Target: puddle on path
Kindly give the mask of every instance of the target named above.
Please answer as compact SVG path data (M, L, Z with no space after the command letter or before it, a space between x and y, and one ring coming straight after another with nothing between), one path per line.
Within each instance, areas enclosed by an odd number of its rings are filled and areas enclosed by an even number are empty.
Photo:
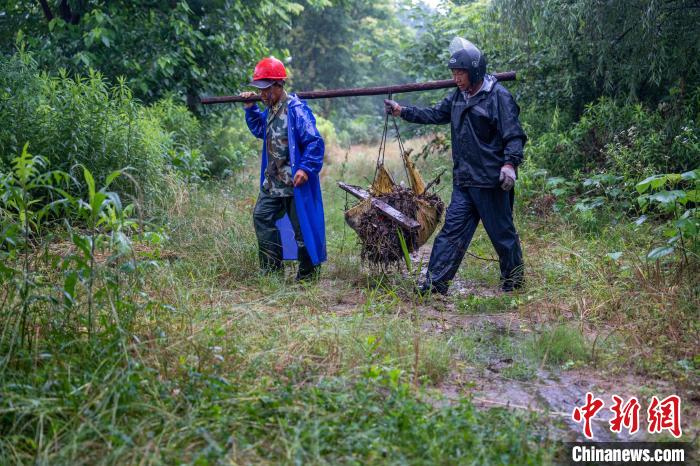
M554 434L558 437L570 440L584 440L581 424L575 422L571 416L574 408L585 404L587 391L604 401L605 405L594 418L592 424L594 439L601 441L659 440L657 436L646 433L648 404L651 396L656 395L661 399L672 394L678 394L682 400L682 425L685 438L694 438L700 431L700 401L690 393L680 391L672 383L631 374L616 376L591 368L565 370L537 368L528 380L518 380L504 376L508 367L518 363L496 351L477 363L457 360L453 371L445 382L438 387L448 401L469 395L475 404L484 408L503 407L510 409L533 411L557 419L564 428ZM504 294L498 289L475 281L458 279L453 282L448 297L434 296L418 307L423 329L430 333L450 335L460 332L482 333L486 331L507 336L515 341L521 341L533 333L535 327L542 323L533 321L533 315L526 318L517 311L467 314L455 310L454 297L496 298ZM640 401L639 431L631 437L624 428L620 434L611 432L609 422L612 418L612 395L617 395L626 400L635 395ZM425 246L411 256L415 264L422 262L424 275L430 253L430 246ZM482 344L487 349L489 342Z
M571 415L575 407L585 405L587 391L604 401L605 405L595 417L592 426L595 440L602 441L658 440L658 436L652 436L646 432L648 403L651 396L655 395L662 399L669 395L678 394L682 400L682 426L685 438L693 438L698 432L700 417L700 405L691 393L680 391L672 383L631 374L616 376L591 368L578 368L563 370L549 366L529 369L532 373L526 373L522 381L508 376L508 370L524 362L492 348L497 344L488 340L495 335L512 341L513 345L521 344L533 334L532 322L524 319L516 312L484 315L464 315L445 310L439 311L427 305L419 309L423 319L422 327L427 332L448 335L477 335L483 339L476 348L478 353L477 360L455 360L454 368L448 379L439 388L448 400L455 400L460 397L469 396L477 406L486 408L501 407L518 410L534 411L561 421L565 427L562 431L555 430L556 437L572 440L583 440L582 425L573 421ZM634 396L640 401L639 431L631 437L624 429L619 435L610 431L609 421L613 418L612 395L618 395L625 401ZM533 366L531 361L525 365Z
M647 399L640 394L640 387L644 387L646 391L663 397L676 392L670 384L661 382L652 382L630 376L612 381L602 377L591 370L572 370L555 373L545 370L538 370L535 379L530 381L520 381L505 378L498 374L468 369L462 372L453 372L449 380L439 388L448 400L455 400L464 396L471 396L475 405L486 408L501 407L517 410L533 411L549 417L562 423L566 428L556 435L568 440L584 440L581 424L574 422L571 416L573 409L584 404L587 391L606 402L604 408L599 411L592 423L594 438L598 441L640 441L654 438L645 431ZM640 430L631 437L624 429L619 435L610 431L609 422L614 414L608 409L611 405L613 393L626 400L633 396L639 398L642 405L640 412ZM686 404L683 410L684 417L682 423L684 430L684 436L693 438L696 430L692 420L697 420L698 406Z
M431 403L441 404L455 401L466 396L471 398L475 405L484 408L502 407L510 409L536 412L556 420L551 429L554 438L569 440L583 440L582 425L573 421L571 415L575 407L584 405L587 391L604 401L605 405L592 421L593 437L599 441L641 441L645 439L658 441L659 437L646 433L648 400L654 395L662 398L676 393L682 398L682 423L684 439L693 439L700 431L700 399L691 393L680 390L672 383L632 374L617 376L596 368L578 368L563 370L552 366L528 368L529 373L522 379L508 377L509 369L523 362L493 350L487 337L476 350L485 352L477 362L454 358L452 372L438 388L445 399L430 399ZM521 343L535 333L546 320L545 316L525 315L513 309L470 313L455 308L455 302L473 297L487 301L505 296L499 289L479 281L458 279L453 282L448 297L434 295L419 303L416 308L399 310L409 318L419 315L421 326L427 333L448 336L463 334L490 334L512 339L515 344ZM640 401L639 431L631 437L624 428L621 434L611 433L609 423L612 418L612 395L617 395L626 400L635 395ZM339 314L351 314L363 300L363 295L355 294L340 300L329 308ZM430 253L430 246L425 246L410 256L416 266L421 263L421 270L424 277Z

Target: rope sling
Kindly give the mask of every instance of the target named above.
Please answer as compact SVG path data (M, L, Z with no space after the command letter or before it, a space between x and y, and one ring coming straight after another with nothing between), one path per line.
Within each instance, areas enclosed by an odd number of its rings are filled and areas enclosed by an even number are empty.
M362 247L362 258L374 264L387 265L404 259L403 246L411 253L425 244L437 227L444 211L444 204L437 195L427 192L427 188L420 174L411 160L401 137L396 118L392 116L393 124L404 171L410 188L397 185L385 167L385 159L389 127L389 113L385 117L382 135L379 144L373 179L367 196L345 212L346 223L358 234ZM377 209L377 201L384 203L393 208L413 223L417 222L416 228L409 228L397 221L397 216L387 215L387 209ZM357 195L357 192L367 193L361 188L341 183L341 187L348 186L355 189L351 193ZM427 186L429 187L440 182L439 177Z

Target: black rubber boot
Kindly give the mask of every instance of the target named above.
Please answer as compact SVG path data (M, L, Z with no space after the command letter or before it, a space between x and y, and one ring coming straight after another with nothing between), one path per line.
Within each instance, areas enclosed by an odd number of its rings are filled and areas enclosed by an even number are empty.
M446 295L448 291L448 285L444 283L432 282L427 280L416 287L415 292L422 296L426 296L430 294L435 294Z

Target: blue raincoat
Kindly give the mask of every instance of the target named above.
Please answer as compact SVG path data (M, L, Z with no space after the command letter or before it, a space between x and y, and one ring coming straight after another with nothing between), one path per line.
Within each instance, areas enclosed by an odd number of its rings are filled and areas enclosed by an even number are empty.
M309 106L293 94L289 94L287 99L288 113L288 138L292 174L301 169L308 174L308 181L302 185L294 188L294 199L305 246L313 264L317 265L327 260L326 247L324 211L323 207L319 175L322 167L325 147L324 142L316 127L316 121ZM276 223L281 235L284 260L297 260L298 250L291 223L287 214ZM252 134L265 142L266 134L266 125L268 110L262 111L255 105L245 110L246 122ZM263 142L260 187L264 180L264 173L267 166L267 145Z

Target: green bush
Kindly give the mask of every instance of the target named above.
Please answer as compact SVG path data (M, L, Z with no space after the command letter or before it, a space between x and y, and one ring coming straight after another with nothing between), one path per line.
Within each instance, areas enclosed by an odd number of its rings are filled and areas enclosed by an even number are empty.
M655 248L649 252L648 258L655 260L679 250L682 254L685 262L688 262L688 256L697 258L700 247L700 210L697 206L700 201L700 167L698 169L680 174L662 174L652 176L637 184L636 188L640 195L637 200L642 210L645 214L637 220L637 224L643 223L649 214L665 221L656 227L657 235L666 240L664 245Z
M587 361L589 357L588 349L588 345L580 330L571 326L562 324L551 328L545 329L530 342L532 354L536 356L538 362L545 363L562 364L568 361Z
M172 136L174 143L186 146L196 146L199 144L202 130L202 126L195 116L183 105L177 103L174 96L170 95L148 107L145 110L145 114L159 122L162 127Z
M133 176L149 191L157 190L165 164L164 151L169 139L158 124L139 116L140 106L134 101L128 88L122 82L110 89L99 73L91 72L89 76L70 78L63 70L55 77L40 72L29 55L20 53L0 61L0 158L3 171L8 168L10 160L20 153L25 143L29 142L31 151L47 159L52 168L69 172L79 163L89 167L100 181L114 170L128 166L133 167Z
M143 115L166 132L168 141L163 145L165 159L168 167L181 175L188 181L198 181L208 170L209 162L199 148L202 131L202 126L199 121L184 105L176 103L174 96L169 96L142 111Z
M336 127L340 132L339 142L344 146L348 146L352 144L373 144L380 140L384 122L383 116L380 113L375 115L360 115L350 119L343 119L339 121L336 120Z
M571 126L561 124L559 113L555 111L552 117L550 130L531 142L526 148L528 155L537 166L546 169L552 175L570 177L580 172L586 174L608 171L627 180L639 180L654 173L682 172L692 169L700 158L700 127L696 124L699 107L696 98L659 105L658 109L650 110L640 104L622 104L607 98L603 98L589 105L580 120Z
M260 152L260 142L249 132L243 114L219 109L199 120L171 95L147 108L146 113L163 127L170 135L173 141L173 146L169 151L168 163L189 180L197 180L203 174L216 178L223 178L242 167L244 160Z
M130 292L138 290L130 280L139 278L133 273L139 265L131 245L131 237L137 237L137 223L133 218L134 204L123 205L119 195L109 190L111 184L123 174L120 170L109 174L102 185L98 185L89 169L84 166L76 167L76 176L57 170L50 170L44 157L30 155L26 143L20 155L11 161L11 170L0 174L0 217L3 227L0 232L0 279L5 297L0 313L0 321L5 328L14 329L0 335L0 369L19 352L32 347L28 337L34 326L41 326L45 344L56 334L62 345L68 338L79 338L84 327L91 338L96 331L113 336L129 328L130 313L124 312L136 302ZM69 195L65 189L70 183L79 183L85 195L81 197ZM47 220L56 216L63 217L62 229L53 228ZM71 245L52 249L53 244Z
M324 140L325 146L328 147L333 146L338 144L338 136L333 122L322 117L317 115L315 116L317 125L316 126Z
M211 176L217 178L224 178L230 175L236 170L242 167L244 161L248 158L257 156L261 149L261 142L251 135L242 112L231 112L221 113L217 112L205 118L202 123L203 128L201 138L201 150L208 164L208 171Z
M50 75L39 70L31 55L21 51L12 56L0 58L0 171L8 172L11 159L20 154L25 143L29 143L30 151L45 158L53 169L73 173L79 163L88 168L100 184L113 171L128 167L127 172L149 199L158 198L169 175L188 180L197 180L206 173L209 163L201 143L203 126L185 107L169 97L150 107L145 107L133 98L130 90L122 80L112 87L95 71L86 76L69 77L65 71L60 70L57 75ZM116 186L117 191L128 192L135 188L128 177L123 177Z

